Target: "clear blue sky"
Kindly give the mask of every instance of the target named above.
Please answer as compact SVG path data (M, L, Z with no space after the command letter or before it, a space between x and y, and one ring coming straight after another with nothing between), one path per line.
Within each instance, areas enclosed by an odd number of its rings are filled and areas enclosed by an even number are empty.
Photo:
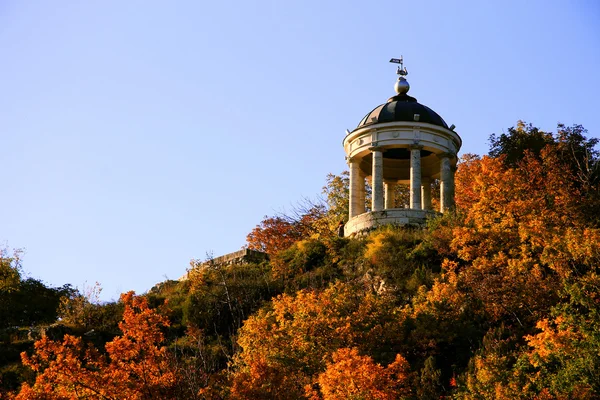
M329 172L339 173L346 168L341 143L346 129L353 129L367 112L394 94L395 68L388 60L403 55L409 72L410 94L439 113L463 137L463 152L486 154L488 135L501 132L522 119L546 130L554 130L557 122L585 125L591 137L600 135L600 2L588 1L322 1L36 1L0 0L0 172L0 245L25 249L24 271L50 285L102 283L105 301L131 289L142 293L164 278L176 279L184 273L191 259L233 252L245 244L245 236L263 217L288 208L303 197L317 197Z

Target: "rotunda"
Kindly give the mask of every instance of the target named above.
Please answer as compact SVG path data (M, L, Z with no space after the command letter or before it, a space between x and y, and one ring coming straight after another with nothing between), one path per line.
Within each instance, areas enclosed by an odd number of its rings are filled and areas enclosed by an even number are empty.
M452 209L454 200L454 174L458 152L462 143L460 136L434 111L407 94L410 87L405 77L408 73L401 58L390 61L400 64L397 71L399 77L395 85L396 94L385 103L376 107L363 118L355 129L347 133L343 141L350 172L349 217L343 233L348 236L363 232L384 224L409 225L423 225L427 218ZM410 202L402 207L396 207L394 198L395 184L409 184ZM439 213L432 209L432 185L436 179L440 181ZM365 207L367 178L371 184L371 208Z

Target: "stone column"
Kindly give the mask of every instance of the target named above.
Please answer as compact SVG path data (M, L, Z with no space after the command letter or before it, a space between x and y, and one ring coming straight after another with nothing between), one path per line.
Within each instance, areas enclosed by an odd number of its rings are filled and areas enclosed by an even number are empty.
M385 207L385 209L388 209L395 208L395 200L396 182L392 181L384 181Z
M359 195L359 202L358 206L359 214L366 212L366 174L361 170L359 170L360 185L359 190L360 188Z
M454 191L454 184L453 173L451 167L451 159L452 155L448 153L444 153L437 156L440 158L440 178L441 182L440 191L440 212L444 212L451 209L453 207Z
M372 211L382 211L384 206L383 185L383 154L381 148L372 148L372 208L371 206Z
M410 147L411 151L410 166L410 209L421 209L421 157L420 152L423 146L414 145Z
M350 219L360 214L364 213L364 180L361 176L358 160L350 160L349 163L349 219Z
M422 180L421 191L421 201L422 209L427 210L431 210L432 208L431 189L431 179L429 178L423 178Z

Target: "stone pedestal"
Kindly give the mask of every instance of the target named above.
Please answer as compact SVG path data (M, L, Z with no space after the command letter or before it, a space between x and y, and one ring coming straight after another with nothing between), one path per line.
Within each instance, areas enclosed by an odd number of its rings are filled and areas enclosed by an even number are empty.
M345 226L345 236L358 235L369 231L383 225L410 226L422 226L428 218L432 218L439 215L437 212L424 210L402 209L392 209L376 212L368 212L352 218Z

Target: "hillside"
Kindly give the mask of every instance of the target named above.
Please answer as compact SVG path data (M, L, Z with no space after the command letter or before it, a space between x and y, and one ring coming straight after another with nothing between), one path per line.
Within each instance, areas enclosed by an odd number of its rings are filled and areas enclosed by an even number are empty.
M429 221L427 227L385 227L358 238L337 238L335 227L348 208L345 175L328 177L327 205L307 204L294 215L267 217L248 235L248 248L269 252L269 261L230 265L194 262L186 280L162 282L144 295L124 294L119 303L98 305L91 294L64 292L57 315L23 324L48 324L60 318L51 331L33 344L36 337L2 336L3 359L0 394L7 398L24 399L350 399L592 399L600 397L600 171L596 139L587 139L582 126L560 127L554 135L520 122L506 134L492 136L489 156L463 155L456 174L456 210ZM4 253L3 271L16 271L14 260ZM6 299L22 289L3 290ZM22 364L14 356L23 349Z

